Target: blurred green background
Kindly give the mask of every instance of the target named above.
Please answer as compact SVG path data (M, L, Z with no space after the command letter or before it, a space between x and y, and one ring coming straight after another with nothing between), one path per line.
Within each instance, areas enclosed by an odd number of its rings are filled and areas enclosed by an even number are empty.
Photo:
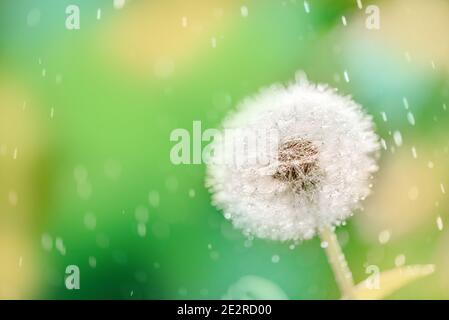
M173 165L170 161L170 132L178 127L192 130L192 121L200 120L204 129L218 127L224 116L244 97L271 83L292 81L297 70L304 70L312 81L328 83L362 104L372 115L384 145L380 170L374 182L374 194L365 202L365 209L337 231L357 283L367 277L366 268L375 264L381 271L405 264L435 264L437 272L403 288L389 298L449 299L449 239L448 224L449 161L449 2L442 0L345 1L253 0L135 1L77 0L66 1L9 0L0 2L0 298L90 299L95 298L132 299L203 299L286 296L291 299L337 299L340 295L318 238L302 243L281 243L245 238L212 205L204 185L205 165ZM67 265L78 265L81 273L81 290L67 290L63 282ZM72 3L80 8L80 30L66 29L66 7ZM367 5L377 5L380 13L380 30L366 28Z

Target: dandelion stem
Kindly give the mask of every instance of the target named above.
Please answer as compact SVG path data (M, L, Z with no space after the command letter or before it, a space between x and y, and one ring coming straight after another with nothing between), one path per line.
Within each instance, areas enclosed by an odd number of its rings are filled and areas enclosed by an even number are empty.
M328 260L331 266L337 283L340 289L343 298L348 299L353 299L353 291L354 285L352 275L347 262L339 244L336 236L335 232L328 227L326 227L320 231L320 237L322 241L323 245L322 245L325 249Z

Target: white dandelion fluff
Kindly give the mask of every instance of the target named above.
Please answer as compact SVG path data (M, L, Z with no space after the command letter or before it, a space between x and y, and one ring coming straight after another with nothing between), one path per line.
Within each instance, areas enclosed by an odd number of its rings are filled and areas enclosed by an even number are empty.
M322 228L337 225L348 218L370 192L370 178L377 169L376 161L379 148L378 136L374 133L372 119L349 97L340 95L326 85L316 85L307 81L304 76L298 76L295 82L287 86L274 85L243 101L234 112L225 119L221 133L212 144L213 151L209 160L206 184L212 194L212 202L224 212L225 217L246 234L274 240L300 240L312 238Z

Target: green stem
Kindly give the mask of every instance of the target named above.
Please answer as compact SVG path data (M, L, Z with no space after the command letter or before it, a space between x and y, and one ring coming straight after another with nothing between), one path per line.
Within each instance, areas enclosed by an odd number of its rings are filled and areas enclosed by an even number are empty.
M329 262L331 266L337 283L340 289L343 298L348 299L353 299L354 297L353 291L354 287L354 284L351 271L350 270L347 262L339 244L336 235L333 230L327 227L320 231L320 236L322 243L322 247L324 247Z

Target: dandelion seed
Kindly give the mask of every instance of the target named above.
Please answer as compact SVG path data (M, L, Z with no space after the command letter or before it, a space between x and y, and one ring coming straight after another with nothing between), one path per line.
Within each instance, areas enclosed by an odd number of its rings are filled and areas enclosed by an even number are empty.
M189 197L191 198L195 197L195 193L196 194L194 189L190 189L188 195L189 193Z
M395 143L398 147L402 145L403 139L402 141L402 136L400 132L401 131L395 131L393 134L393 138Z
M436 220L438 230L441 231L443 230L443 221L441 217L442 216L438 216Z
M360 106L347 97L341 96L327 86L310 84L304 77L298 76L297 81L289 86L274 85L250 99L246 99L238 108L238 112L233 113L223 123L223 132L230 133L213 142L213 156L208 166L206 184L212 194L212 203L222 209L226 219L230 219L236 228L243 230L245 234L276 240L299 240L311 238L322 228L339 224L352 214L353 209L360 207L359 202L370 194L369 179L377 169L376 159L380 146L378 136L373 132L371 118L366 115ZM250 152L244 148L229 148L229 142L235 140L236 144L245 145L246 139L239 130L244 130L255 133L256 142ZM269 147L258 147L257 139L267 138L266 132L271 132ZM237 164L229 159L242 159ZM263 158L267 161L253 161Z
M13 159L16 160L18 156L18 148L16 147L13 152Z
M304 1L304 9L306 13L310 13L310 9L309 4L307 1Z
M50 111L50 118L53 119L54 117L54 107L52 107Z
M279 255L273 255L271 259L272 263L277 263L281 260L280 259Z
M98 9L97 10L97 20L100 20L101 18L101 13L102 13L100 8Z
M361 0L357 0L357 7L360 9L362 9L363 5L362 7L362 1Z
M343 16L341 17L342 23L345 27L347 25L347 21L345 16Z
M242 6L240 9L241 14L243 17L247 17L248 15L248 8L246 6Z
M324 241L322 241L320 245L322 249L323 248L327 248L328 246L328 242Z
M380 113L384 122L387 122L388 118L387 120L387 116L386 113L382 111L381 113Z
M212 48L216 48L217 42L216 38L214 37L212 37L211 40L211 44Z
M447 192L445 192L445 188L442 182L440 185L441 192L444 194Z
M434 163L431 161L429 161L427 165L429 169L433 169L434 167Z
M23 263L23 258L21 255L19 258L19 263L18 264L20 269L22 267Z
M432 59L431 63L432 69L436 70L434 69L436 69L435 63Z
M41 70L43 71L41 72L42 76L42 77L46 77L46 74L47 72L45 68Z

